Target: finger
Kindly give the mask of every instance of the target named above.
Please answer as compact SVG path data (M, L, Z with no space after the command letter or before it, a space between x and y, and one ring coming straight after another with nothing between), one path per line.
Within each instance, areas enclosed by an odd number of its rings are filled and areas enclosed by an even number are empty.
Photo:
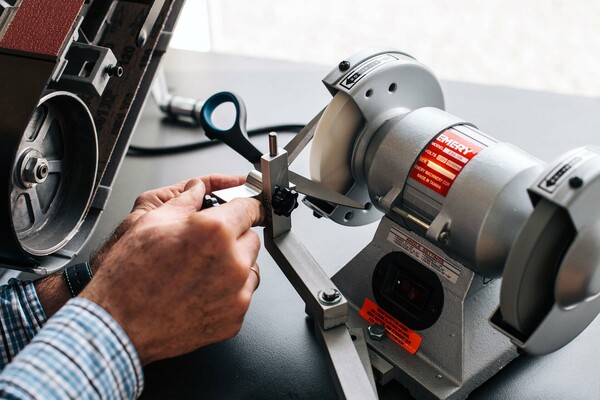
M185 183L183 191L187 191L200 182L205 183L200 179L196 178L192 178L186 182Z
M184 191L167 201L164 205L160 207L161 214L166 214L172 216L176 216L187 217L188 215L201 209L204 196L206 193L206 188L202 180L198 179L193 179L188 181L184 188Z
M212 175L194 178L182 181L174 185L167 186L147 191L142 194L137 198L133 208L133 212L139 212L139 216L158 208L170 200L178 196L189 189L194 186L200 181L206 186L205 193L211 193L214 191L240 185L245 182L245 177L241 176L234 176L215 174Z
M253 267L250 268L250 273L246 282L245 287L246 287L252 290L252 292L256 291L260 285L261 284L261 280L260 269L258 265L259 264L254 263Z
M206 192L211 193L215 191L229 188L242 185L246 180L246 176L235 176L219 174L214 174L198 178L203 181L206 187Z
M237 240L236 246L238 251L237 252L239 259L241 265L250 266L256 263L257 258L261 247L261 242L259 237L257 233L251 230L246 230Z
M253 267L256 271L259 271L259 274L255 273L252 269L248 268L248 274L243 286L240 288L239 293L247 294L251 300L252 296L257 289L260 285L262 278L260 275L260 269L258 268L258 264L254 264Z
M227 203L223 204L218 207L209 208L200 213L207 217L212 217L223 222L224 225L230 228L235 237L239 237L251 227L260 225L264 219L264 210L261 203L258 200L249 198L239 198Z
M188 181L182 181L177 184L163 187L147 191L141 194L136 200L133 207L133 211L147 212L156 209L171 199L177 196L184 191L184 188Z

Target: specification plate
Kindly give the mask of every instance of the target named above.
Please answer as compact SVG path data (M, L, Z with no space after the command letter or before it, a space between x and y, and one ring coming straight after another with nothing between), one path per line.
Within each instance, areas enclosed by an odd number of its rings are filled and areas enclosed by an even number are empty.
M388 235L388 240L399 247L406 253L417 261L444 277L453 283L456 283L461 272L461 267L444 256L433 251L424 245L406 234L396 227L392 227Z

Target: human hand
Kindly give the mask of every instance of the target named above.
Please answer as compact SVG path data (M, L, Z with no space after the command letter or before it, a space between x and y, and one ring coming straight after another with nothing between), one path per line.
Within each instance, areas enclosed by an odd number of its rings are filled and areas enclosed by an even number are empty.
M197 184L203 185L205 193L209 194L215 191L241 185L245 182L245 177L216 174L181 181L177 184L147 191L139 195L135 201L133 208L129 215L123 220L111 235L95 253L90 257L90 265L95 275L98 268L103 262L106 256L114 245L129 229L140 217L153 210L157 209L179 195ZM179 209L183 216L196 211L193 207ZM195 189L201 190L201 186Z
M246 178L233 176L215 174L213 175L190 179L174 185L148 191L140 195L135 201L132 211L121 223L99 250L90 257L90 267L95 275L107 255L115 244L140 217L151 211L159 208L182 193L194 187L199 192L210 193L214 191L242 184ZM72 296L61 272L36 281L36 290L46 316L50 317L62 307ZM178 209L182 218L197 210L192 207Z
M207 184L202 180L183 191L141 196L125 231L115 242L102 261L102 267L80 296L98 304L110 313L130 337L143 363L182 354L208 344L234 336L239 330L257 284L257 277L250 268L255 267L260 244L259 236L249 228L261 223L263 217L260 203L252 199L237 199L229 203L199 212L206 189L214 190L223 179L211 180Z

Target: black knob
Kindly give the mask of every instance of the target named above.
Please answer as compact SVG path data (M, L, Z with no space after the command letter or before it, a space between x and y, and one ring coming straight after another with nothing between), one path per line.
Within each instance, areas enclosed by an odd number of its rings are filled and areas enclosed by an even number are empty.
M287 188L282 188L276 187L275 192L272 198L272 204L274 213L277 215L289 217L294 209L298 207L298 193L294 190Z

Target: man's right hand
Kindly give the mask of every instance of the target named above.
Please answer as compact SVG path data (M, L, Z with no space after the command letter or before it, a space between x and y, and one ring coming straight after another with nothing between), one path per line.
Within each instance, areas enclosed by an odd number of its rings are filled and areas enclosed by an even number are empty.
M234 336L240 328L259 279L250 267L257 268L256 261L260 247L258 235L249 228L262 223L262 210L259 202L252 199L238 199L223 205L200 211L206 188L203 182L199 182L138 218L117 241L103 259L101 268L80 296L96 303L110 313L130 337L144 365L155 360L176 356Z

